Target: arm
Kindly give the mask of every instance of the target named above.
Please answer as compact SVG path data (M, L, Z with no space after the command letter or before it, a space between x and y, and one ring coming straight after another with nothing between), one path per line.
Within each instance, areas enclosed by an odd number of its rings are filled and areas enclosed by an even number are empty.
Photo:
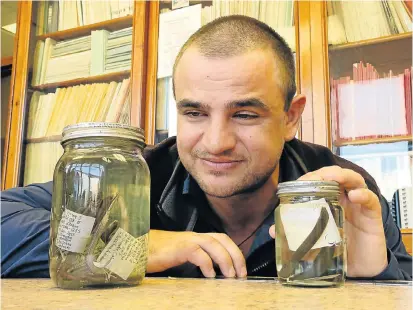
M347 242L347 277L355 279L392 280L412 280L412 257L408 255L402 242L400 230L398 229L391 216L388 204L371 178L366 183L361 175L352 170L341 168L337 166L331 166L307 173L298 180L330 180L337 181L341 187L340 204L345 208L345 230ZM270 235L275 237L275 230L273 225L270 230Z
M386 279L412 280L412 257L406 251L404 244L402 243L401 232L394 222L392 218L388 204L385 198L381 195L380 199L380 203L382 207L382 212L383 224L386 238L388 266L378 275L373 278L377 280Z
M346 218L345 229L347 237L347 249L348 277L355 278L369 278L375 280L412 280L412 257L408 255L402 242L400 230L396 226L391 216L389 206L372 179L366 180L358 173L352 170L340 168L336 166L322 168L316 171L311 172L300 178L310 180L314 179L323 180L333 180L338 182L344 190L341 195L340 203L345 209Z
M42 184L35 184L24 187L16 188L1 192L1 277L49 277L48 257L49 239L50 216L52 192L52 182Z

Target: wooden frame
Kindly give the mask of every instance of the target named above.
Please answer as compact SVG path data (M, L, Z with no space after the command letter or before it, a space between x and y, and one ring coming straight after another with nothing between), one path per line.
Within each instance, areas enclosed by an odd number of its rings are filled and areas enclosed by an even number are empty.
M28 78L29 68L29 46L31 37L33 12L33 1L19 1L18 5L17 28L13 60L13 67L11 81L11 94L9 102L9 111L2 169L3 182L2 190L18 186L21 178L21 165L23 158L23 153L25 126L25 119L27 107L27 90L29 86ZM145 129L145 103L146 81L146 64L147 46L149 2L145 1L135 1L133 16L122 17L115 20L84 26L78 28L37 36L36 39L50 37L58 39L84 35L95 29L118 29L123 26L133 25L133 41L132 66L130 71L126 71L98 76L31 87L40 90L49 89L57 87L76 85L83 82L88 83L92 81L101 82L131 76L131 124ZM56 137L46 137L30 142L39 142L56 139Z
M300 60L301 92L306 96L307 102L302 118L302 133L301 138L303 141L320 144L331 148L330 110L329 104L328 65L328 50L326 26L326 9L324 1L299 1L299 20Z
M159 20L159 1L150 1L149 6L149 27L147 44L148 43L147 49L148 53L147 64L147 70L145 106L146 106L145 117L145 136L147 144L155 144L155 131L156 105L157 65Z
M299 22L296 28L299 34L298 39L298 44L300 53L299 58L300 91L306 98L306 105L301 120L301 140L311 142L314 140L313 119L312 80L312 72L311 49L309 47L311 43L310 4L311 5L310 1L298 1L298 10Z
M13 67L11 81L9 105L9 113L7 123L7 129L4 152L2 172L3 179L2 190L18 186L20 175L21 153L23 142L24 124L26 105L28 65L31 20L32 20L32 1L19 1L18 6L17 23L17 27L13 57Z
M328 47L327 26L327 10L325 1L311 1L311 43L312 65L312 78L313 114L314 138L312 142L326 146L331 149L332 139L331 141L330 110L330 102L329 98L330 94L329 79Z
M133 32L133 37L131 79L132 88L131 89L131 125L145 129L145 112L146 106L145 102L146 80L146 69L147 43L146 45L148 29L148 10L149 2L145 1L134 1Z
M122 29L128 27L132 26L133 22L133 16L130 15L96 23L82 26L72 29L63 30L44 34L37 36L37 39L43 40L47 38L51 38L55 40L65 40L82 36L90 35L93 30L105 29L109 31L113 31Z
M156 99L157 79L157 63L158 43L159 21L159 0L154 1L150 1L149 16L149 26L148 41L147 79L145 105L146 105L145 126L145 136L148 144L154 144L155 140ZM309 11L309 1L296 1L294 4L296 31L296 42L297 72L301 72L304 67L304 71L311 74L311 67L307 67L311 58L311 53L308 53L303 56L300 46L307 46L306 43L310 44L309 37L310 31L309 27L300 27L302 22L300 15L302 11L304 18ZM308 80L309 74L300 74L297 78L297 92L305 95L309 98L311 104L311 76ZM302 136L302 127L301 125L298 134L301 139ZM305 7L299 3L306 3ZM307 35L308 41L305 40ZM311 123L311 118L308 119Z

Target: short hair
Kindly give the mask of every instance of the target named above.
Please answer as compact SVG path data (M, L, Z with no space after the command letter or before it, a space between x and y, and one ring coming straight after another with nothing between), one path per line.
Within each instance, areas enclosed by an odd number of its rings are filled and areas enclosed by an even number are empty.
M190 37L183 46L176 57L173 69L173 77L178 64L186 50L191 47L196 47L203 56L224 58L239 55L253 50L270 48L281 63L281 85L279 85L284 92L285 98L284 109L287 111L296 92L295 73L295 66L293 54L290 48L284 39L268 25L256 19L241 15L231 15L229 16L221 17L203 26Z

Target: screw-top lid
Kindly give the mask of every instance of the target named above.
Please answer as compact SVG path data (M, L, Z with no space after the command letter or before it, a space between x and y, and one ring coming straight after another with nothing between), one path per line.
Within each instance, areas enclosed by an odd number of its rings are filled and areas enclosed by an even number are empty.
M63 144L70 140L81 138L92 137L115 137L115 138L131 140L139 143L145 146L144 131L140 128L135 127L118 123L90 122L86 122L73 125L66 126L63 130L61 143Z
M287 182L279 183L278 187L277 194L281 196L282 195L293 194L308 193L306 194L318 193L339 194L340 192L339 184L334 181L291 181Z

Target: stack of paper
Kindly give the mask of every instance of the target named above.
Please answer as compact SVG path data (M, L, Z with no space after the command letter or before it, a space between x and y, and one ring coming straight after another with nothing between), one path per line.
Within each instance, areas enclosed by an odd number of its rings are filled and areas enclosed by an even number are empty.
M109 72L116 71L126 70L130 69L131 65L132 57L132 27L123 29L110 33L108 37L107 47L106 51L105 68L105 72Z

